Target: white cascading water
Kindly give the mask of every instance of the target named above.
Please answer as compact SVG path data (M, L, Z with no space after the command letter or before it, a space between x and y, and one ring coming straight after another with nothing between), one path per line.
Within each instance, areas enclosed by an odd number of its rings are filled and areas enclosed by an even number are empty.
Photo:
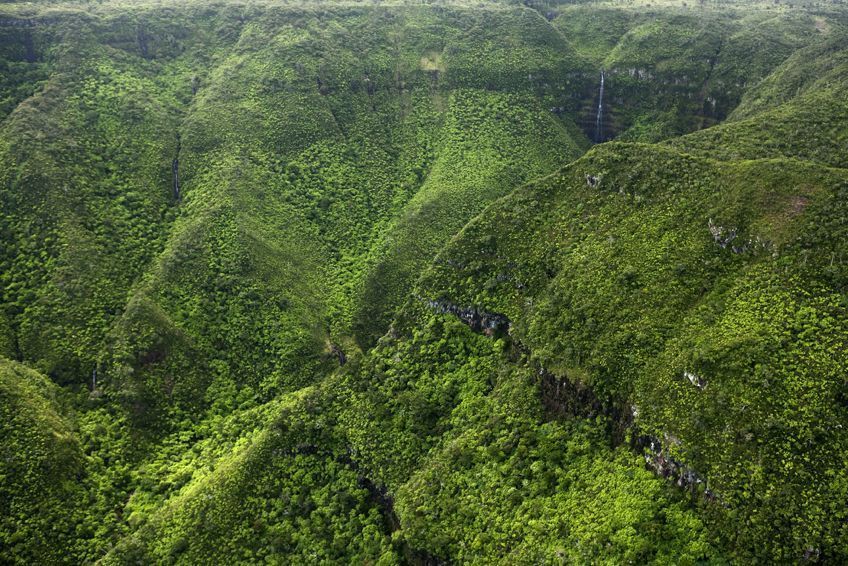
M601 69L600 81L599 99L596 120L595 142L602 142L603 99L604 91L604 71Z

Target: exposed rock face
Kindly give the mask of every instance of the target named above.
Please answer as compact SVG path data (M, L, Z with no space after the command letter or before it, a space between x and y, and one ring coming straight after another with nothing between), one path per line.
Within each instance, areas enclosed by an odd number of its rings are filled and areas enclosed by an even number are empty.
M461 307L443 299L427 301L428 306L441 314L452 314L456 316L463 322L476 332L481 332L488 336L492 336L500 332L508 332L510 327L510 320L504 314L487 312L474 307Z
M690 381L690 383L700 389L704 389L707 384L706 380L694 373L689 371L684 371L683 376Z
M642 450L647 467L662 477L673 481L678 487L694 491L700 484L707 485L707 479L681 462L672 458L668 455L662 442L655 436L643 435L636 438L634 448ZM680 441L670 435L665 435L666 446L678 445ZM718 497L709 489L705 487L703 494L707 500L714 500Z
M49 25L59 23L59 18L46 18L42 17L40 18L14 19L8 18L0 19L0 27L35 27L41 25Z
M24 60L28 63L33 63L37 61L37 57L33 40L31 32L28 29L23 38L23 44L25 52Z
M173 195L175 200L179 201L181 196L180 192L179 175L179 160L175 158L172 163L173 189Z
M345 365L347 361L346 355L337 344L331 344L331 354L335 356L338 360L339 365L341 366Z
M537 365L540 399L548 417L552 419L593 418L603 415L609 418L613 442L617 445L626 441L628 430L632 435L631 448L644 456L646 467L661 477L673 482L678 488L701 494L704 499L711 502L720 501L719 497L707 487L707 479L695 470L669 455L666 447L681 444L676 437L665 434L663 442L654 436L639 433L635 420L638 415L637 406L630 407L630 411L614 404L608 405L599 398L591 387L577 383L566 377L556 375ZM504 314L486 312L475 307L460 307L444 299L426 301L429 307L442 314L453 314L476 331L491 336L503 330L509 331L511 322ZM683 377L702 391L708 385L704 378L690 371L683 371ZM529 358L529 353L524 346L510 337L514 351L520 352Z
M538 381L541 401L549 418L593 418L602 415L610 418L612 439L617 444L623 443L628 429L633 433L631 445L634 450L643 454L647 467L658 475L674 482L678 487L695 492L699 485L704 484L703 496L711 502L718 497L706 487L707 479L691 468L669 456L664 446L680 445L680 441L672 435L665 435L662 442L654 436L640 434L634 421L638 414L638 409L634 406L628 411L615 404L604 403L595 393L591 387L575 382L569 378L556 375L537 365ZM489 336L510 331L511 321L503 314L487 312L476 307L461 307L445 299L425 301L429 307L441 314L453 314L474 330ZM684 371L682 376L702 391L708 383L701 376L689 371ZM519 352L529 359L529 351L521 344L510 337L514 351Z
M737 228L726 228L715 223L711 217L708 222L708 228L716 244L725 249L737 238Z
M625 74L630 77L642 81L650 81L655 78L654 74L649 70L641 68L635 68L631 67L626 69L614 69L612 72L615 74Z
M590 387L575 383L569 379L555 375L543 368L539 368L538 373L542 404L550 416L561 418L581 417L592 418L601 414L608 414L601 402Z
M632 425L632 420L618 405L603 402L589 385L552 373L537 363L527 361L533 365L537 378L541 402L549 419L568 418L594 418L601 415L609 417L612 429L611 434L616 444L623 442L626 429ZM490 313L474 307L460 307L446 300L427 300L429 307L442 314L453 314L477 332L490 336L509 334L511 322L505 315L498 313ZM505 336L510 344L514 357L530 360L530 351L512 336Z
M142 26L139 26L137 32L137 40L139 51L142 57L146 59L150 58L149 56L148 41L148 37L145 30Z
M716 244L723 249L728 249L735 254L742 254L748 252L755 252L763 250L767 250L772 247L771 242L764 240L759 236L749 238L746 240L739 239L738 228L727 228L717 224L710 218L708 222L708 228Z

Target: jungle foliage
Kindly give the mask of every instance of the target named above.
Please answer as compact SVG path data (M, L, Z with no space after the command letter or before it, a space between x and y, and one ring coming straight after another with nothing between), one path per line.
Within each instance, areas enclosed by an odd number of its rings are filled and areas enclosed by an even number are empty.
M848 562L848 109L848 14L840 3L545 1L351 2L129 1L0 3L0 563L293 563L718 564Z

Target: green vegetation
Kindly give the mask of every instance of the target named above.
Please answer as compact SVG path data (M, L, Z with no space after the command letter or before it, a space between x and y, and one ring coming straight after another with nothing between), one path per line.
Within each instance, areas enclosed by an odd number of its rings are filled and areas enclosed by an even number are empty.
M848 257L848 14L840 3L678 2L250 2L107 2L0 3L0 563L359 563L655 564L848 562Z
M2 505L2 547L22 559L38 562L59 561L64 553L63 546L72 544L68 531L73 525L68 521L66 502L79 489L74 484L75 477L80 473L82 461L79 444L67 419L63 415L57 386L41 375L13 362L3 361L0 367L0 431L3 436L0 501ZM55 526L58 535L56 539L49 534Z
M463 229L463 237L445 251L421 284L423 296L444 297L491 312L505 313L513 321L511 333L540 367L591 388L617 423L635 420L635 430L652 435L664 446L664 455L683 462L709 480L707 486L722 505L712 505L705 515L713 533L720 532L743 560L790 561L810 548L831 547L835 557L845 547L841 494L845 484L844 377L848 362L845 352L845 267L842 246L848 177L842 172L793 161L763 160L726 164L651 146L609 144L595 150L560 173L515 192ZM592 188L587 175L601 180Z

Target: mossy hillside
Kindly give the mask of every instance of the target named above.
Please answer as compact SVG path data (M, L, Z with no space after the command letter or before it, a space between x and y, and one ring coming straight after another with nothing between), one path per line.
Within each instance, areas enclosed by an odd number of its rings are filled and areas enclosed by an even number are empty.
M799 265L809 266L803 277L824 288L845 286L838 254L839 228L839 185L845 181L836 170L822 174L817 165L775 160L725 165L646 146L617 146L590 156L584 169L576 165L570 181L555 195L566 200L564 210L579 217L570 232L579 234L601 232L604 245L589 243L575 256L590 263L595 253L605 262L611 258L602 251L611 243L635 260L626 265L605 263L604 273L614 272L609 281L638 290L644 296L633 304L662 305L700 305L699 295L736 296L732 281L742 273L753 275L755 288L769 288L770 283L757 273L762 263L768 266L775 248L783 252L785 260L771 268L784 276ZM468 466L478 472L483 464L453 449L445 456L453 465L448 472L437 454L481 415L490 415L496 410L478 399L501 381L504 343L474 334L448 315L437 315L427 310L421 298L428 298L426 281L410 304L415 316L404 315L394 331L402 336L396 343L391 339L370 356L362 371L354 369L346 386L327 382L329 392L338 396L337 410L354 452L373 477L387 485L395 497L401 522L410 528L399 535L413 548L427 549L437 555L472 557L506 552L517 524L508 520L512 508L508 504L497 511L505 530L480 539L474 530L463 530L454 523L458 513L454 492L432 492L429 482L414 481L416 467L423 479L432 472L459 482L473 493L475 483L462 479ZM712 545L729 545L737 556L746 559L787 560L819 545L829 552L838 547L838 512L830 506L839 499L840 478L823 484L818 480L838 470L839 437L824 442L831 449L810 459L818 467L810 471L792 464L783 469L768 461L755 470L753 480L736 472L745 460L726 439L717 436L705 441L702 422L657 401L669 398L666 390L688 392L689 402L698 402L698 387L682 379L678 370L652 367L636 374L637 424L671 443L670 453L705 473L712 490L729 503L732 516L750 516L744 529L724 530L729 517L720 506L707 507L698 520L688 511L663 529L685 524L692 557L716 557ZM563 247L556 234L563 215L554 215L549 202L537 202L539 186L533 186L501 202L513 204L514 224L489 210L462 232L461 243L483 222L481 247L468 246L469 258L444 255L436 264L447 273L470 269L480 271L492 257L534 258L536 265L524 265L516 278L516 265L506 276L495 268L489 273L463 274L442 298L453 298L456 302L508 313L520 330L528 303L526 296L501 300L512 295L490 291L500 285L546 290L548 303L564 300L547 280L560 272L556 260L558 246ZM600 341L598 363L575 360L575 349L555 348L550 358L536 360L564 373L567 378L592 380L608 359L615 360L615 342L635 345L625 334ZM811 413L800 417L789 412L776 420L792 432L788 439L821 433L822 428L809 428L820 416L840 414L830 412L839 394L838 381L829 376L830 390L806 390L802 379L793 383L808 395ZM634 351L638 355L618 359L619 368L649 364L657 357L648 353L658 339L674 361L680 350L673 338L679 316L667 310L655 328L655 337L643 331ZM627 523L619 523L610 530L588 535L587 541L607 549L612 536L612 561L626 555L643 560L662 555L662 550L651 544L638 545L626 537ZM613 312L623 308L622 318L594 319L591 338L583 339L587 345L627 318L638 317L626 303L610 301L615 290L600 293L597 307L586 306L599 316L610 304ZM744 367L734 369L734 358L710 353L710 362L728 376L715 403L722 404L739 391L740 383L734 375L748 376ZM644 292L660 288L643 279L664 265L685 279L665 296L652 298ZM750 242L770 242L761 250L749 247L738 254L720 244L710 229L710 218L715 226L736 227L742 246ZM784 362L770 356L767 339L775 330L762 330L753 334L764 338L748 343L745 356L753 352L762 365L780 367ZM778 313L797 310L791 295L777 296L781 310L757 310L756 319L772 320L773 328L786 328L786 316ZM513 557L560 557L575 539L566 537L559 545L517 548ZM756 408L753 417L732 422L730 434L759 439L758 414L764 409ZM840 371L839 344L823 344L825 355L812 354L829 361L817 375L836 376ZM683 234L662 235L660 255L649 251L657 245L650 235L664 233L661 228L642 236L644 228L657 221L684 227ZM824 313L823 321L841 317L838 304L827 299L804 305ZM781 389L764 396L761 388L745 396L762 399L760 407L795 398ZM594 195L613 201L598 220L585 207ZM552 323L548 312L535 312L536 326L520 339L530 344L533 333ZM621 392L632 391L629 384L611 381L606 396L614 406ZM785 454L792 442L766 434L774 454ZM528 461L521 459L499 468L499 474L521 474ZM800 509L806 518L802 524L787 521L785 509ZM777 523L781 544L768 543L772 532L757 525ZM544 218L557 218L557 223L527 221L529 212L536 210ZM545 498L547 483L528 482L525 486ZM580 271L572 258L567 265L568 286ZM797 485L782 498L774 496L774 485ZM713 526L713 535L697 534L701 520ZM498 236L512 241L509 253L497 247ZM524 405L520 415L538 415L540 409ZM645 208L644 215L622 222L634 209ZM640 319L639 327L650 329L654 316ZM611 503L596 511L602 517L617 505ZM548 524L562 525L563 517L547 516ZM539 231L539 236L523 237L528 226ZM701 416L715 410L707 404L699 407ZM801 506L786 497L802 497L808 502ZM608 386L602 381L591 381L600 392ZM494 422L485 422L486 434L497 427ZM587 268L588 279L602 270ZM446 529L430 529L430 525L453 525ZM707 352L729 347L720 342ZM805 492L802 485L815 485L814 492ZM481 432L471 432L467 436L479 440ZM730 349L739 350L731 334ZM587 286L585 295L592 296L594 286ZM651 521L649 512L636 521ZM536 398L532 385L525 395ZM717 187L713 193L703 190L707 185ZM552 244L539 251L539 241ZM700 221L685 222L694 213ZM631 510L637 505L630 499L626 505ZM642 554L626 554L642 547ZM564 356L568 359L558 365L555 360ZM821 522L822 513L834 515ZM590 466L592 477L601 472ZM487 292L475 287L482 281ZM710 290L717 272L719 282ZM653 488L643 487L638 490L650 493ZM525 373L524 386L532 384ZM532 459L539 465L542 453ZM775 498L763 506L764 497ZM561 340L552 335L545 342ZM463 288L470 290L464 302ZM495 253L480 252L494 247Z
M746 97L729 121L714 128L692 134L670 142L674 146L688 152L709 153L712 157L728 160L783 156L819 162L834 167L845 167L844 143L846 138L844 93L848 68L843 51L847 36L841 28L834 27L828 34L827 40L800 51L781 66L756 90Z
M833 96L843 90L837 83L834 88L807 93L774 109L764 111L754 117L727 123L669 141L669 145L690 153L708 154L716 159L729 160L755 159L759 157L792 158L817 162L830 167L844 167L846 161L843 149L848 131L845 126L846 106L840 95Z
M405 208L438 161L446 161L455 136L447 128L475 128L476 136L484 137L503 154L511 147L496 135L525 135L518 122L536 113L543 117L549 99L561 105L575 94L564 70L576 62L556 35L540 31L537 15L483 11L479 14L446 10L435 19L430 11L406 9L386 14L369 10L344 12L346 28L319 32L297 29L283 34L277 26L269 33L285 43L274 49L274 67L264 63L252 67L251 76L264 76L258 95L274 101L273 112L291 108L268 134L285 138L270 145L292 186L292 199L310 212L335 261L329 277L337 278L340 291L334 298L333 326L341 339L351 325L375 324L365 342L382 333L399 295L407 290L415 275L385 264L379 257L397 252L386 249L396 217L407 217L436 195L425 191ZM442 232L446 238L480 207L460 206L449 215L437 210L430 217L434 243L401 251L403 261L420 262L435 252ZM562 127L553 116L547 120L533 118L534 134L544 140L557 135L560 146L549 148L571 159L584 144L566 139L582 137L567 119ZM386 274L389 305L359 305L364 279L375 260L362 261L367 254L376 257L377 269ZM557 162L553 157L534 165L532 156L506 158L525 161L514 168L535 167L532 173L523 173L485 194L478 183L466 193L481 204L543 169L552 169ZM287 142L312 140L309 127L327 137L297 159L284 158ZM304 125L303 105L314 107L326 123L318 127ZM480 83L479 61L491 62L500 74ZM301 52L311 47L331 54L316 68L312 52L305 58ZM485 57L471 54L466 47L479 41L486 51ZM506 96L478 89L526 91L524 95ZM223 118L238 121L258 119L254 107L241 118ZM372 275L364 288L366 296L375 293ZM545 107L526 95L527 91L543 96ZM526 48L524 36L516 35L516 28L534 40ZM257 35L256 46L268 43L267 35ZM499 40L506 37L514 44L507 51ZM350 58L347 53L368 53L368 58ZM292 105L292 93L308 98ZM474 165L482 171L492 166L481 161ZM457 169L465 164L455 161L450 165ZM374 41L374 30L385 35ZM320 98L314 98L316 81ZM348 187L357 187L357 196Z
M5 117L22 101L31 96L42 86L49 73L44 62L42 47L43 42L39 36L40 30L33 29L33 25L20 28L11 28L4 27L0 33L2 40L2 61L0 67L0 116Z
M64 547L73 543L73 514L78 504L79 489L76 483L82 471L82 453L71 424L64 414L66 409L59 388L42 375L17 363L2 358L0 365L0 429L3 436L0 499L2 514L1 544L8 560L51 562L61 561Z
M175 60L176 53L164 53L160 59L123 49L120 37L136 37L137 27L124 24L104 25L102 21L72 10L57 10L29 16L34 29L45 38L40 58L54 72L39 93L21 103L3 123L3 181L4 230L13 246L4 251L5 302L8 319L16 334L16 355L39 362L41 369L66 381L76 382L98 365L108 328L120 312L128 292L153 257L162 249L174 209L171 163L178 150L176 132L180 114L190 97L191 58L206 47L195 42L185 46L185 59Z
M374 251L374 265L367 281L358 319L357 337L361 345L368 345L386 329L394 313L429 258L435 255L439 248L487 203L505 194L512 188L555 167L555 163L575 158L585 146L572 125L570 130L528 98L464 90L453 93L449 99L446 119L435 161L421 188L386 234L381 246Z
M745 528L724 533L746 557L788 562L811 548L819 548L830 559L842 561L844 543L844 511L838 501L845 493L845 444L844 373L848 361L844 353L845 311L844 296L827 289L813 289L771 274L750 273L751 280L728 289L733 297L720 307L698 309L686 323L678 338L672 341L649 371L653 379L640 384L636 397L641 419L665 433L670 453L683 454L687 462L707 476L730 516L747 524ZM679 377L686 371L693 372L708 383L699 397ZM771 536L778 536L781 543L753 551ZM671 402L658 404L654 400L668 397Z
M137 410L159 398L172 398L176 374L186 387L175 399L198 400L212 376L255 388L266 399L295 375L302 381L333 348L331 340L343 341L355 315L382 322L377 334L387 326L390 309L358 307L358 299L372 242L397 239L389 221L397 216L422 183L412 207L436 208L416 238L417 248L403 250L403 260L420 267L447 237L489 201L531 177L577 155L582 145L571 138L580 134L543 109L532 95L486 93L470 89L445 90L416 66L401 74L408 55L378 51L354 66L340 45L363 26L394 16L368 10L344 12L349 33L316 27L328 14L305 12L301 21L275 12L246 24L233 52L205 80L186 116L180 135L180 166L186 222L178 222L156 275L151 306L132 310L122 324L129 341L120 346L122 360L114 372ZM449 186L437 175L426 191L428 172L442 168L452 175L472 157L469 145L485 136L494 148L490 154L474 154L474 168L482 177L467 183L461 207L457 201L459 180ZM313 60L301 61L311 49L341 54L315 69ZM411 284L415 270L407 269L387 299L394 302ZM494 188L486 185L487 167L503 178ZM263 323L247 317L258 310L268 314ZM155 346L157 341L170 343L171 352ZM223 330L213 337L201 335L216 327ZM307 360L314 360L311 370L302 370ZM390 56L398 61L392 66L383 61ZM240 287L247 274L254 282ZM417 39L409 46L418 53ZM192 368L191 359L204 360Z
M395 564L398 559L385 530L384 517L336 438L331 414L323 414L316 402L316 392L307 388L297 393L279 398L266 407L262 425L241 437L215 465L214 471L187 484L176 498L170 501L106 557L105 562L119 564L141 560L191 563L234 559L249 562L282 559L307 562L344 560L353 556L356 560Z
M302 245L293 247L294 238L277 240L282 234L309 233L291 210L274 201L236 200L218 191L205 194L198 189L185 198L184 208L202 207L203 212L175 225L171 241L149 277L135 292L114 332L114 340L106 387L116 386L116 391L141 419L169 405L195 410L206 403L204 392L211 382L224 389L247 387L267 400L277 391L302 383L309 375L296 370L320 365L322 284L318 277L321 254ZM210 187L232 189L232 170L226 169L226 176L209 175ZM252 171L239 164L239 180L247 180Z
M721 561L723 557L711 543L708 529L687 504L643 468L641 459L625 449L610 450L604 441L593 438L582 429L593 429L593 423L533 423L517 417L466 432L427 461L398 493L398 513L405 526L404 537L440 556L450 556L463 561L478 562L497 557L506 562L521 563L648 563ZM501 413L494 407L490 410L497 420Z
M234 171L244 167L231 157L238 153L258 170L252 181L229 182L246 194L261 196L257 183L277 184L275 211L287 201L293 214L306 217L307 225L293 218L288 235L264 239L250 233L240 245L241 255L253 253L247 240L259 242L259 254L317 232L320 243L310 259L300 260L297 245L277 254L296 265L322 263L322 275L335 283L325 291L309 289L334 307L321 324L315 321L327 308L315 308L315 299L305 298L315 313L305 334L320 336L328 331L343 339L352 322L356 296L364 275L363 255L415 191L428 170L443 117L441 103L453 85L473 84L465 49L445 48L445 33L455 44L468 40L468 30L482 28L501 38L511 28L519 48L525 36L533 40L519 62L495 43L486 43L494 66L489 86L501 83L506 90L543 88L524 79L523 70L538 68L537 77L556 76L571 59L554 59L556 34L529 32L541 24L535 14L495 9L478 14L456 9L437 15L427 10L340 9L331 12L290 9L223 9L213 13L192 5L181 11L142 8L130 15L105 11L97 18L63 20L64 25L81 27L78 35L66 29L51 52L58 69L57 91L45 90L33 102L67 91L79 91L80 117L45 145L48 151L65 151L60 139L98 113L104 131L87 130L104 146L86 153L114 166L122 160L127 163L112 174L76 163L87 177L72 181L81 208L87 210L101 238L85 246L87 227L76 213L61 234L74 234L63 261L76 263L56 267L86 289L77 296L97 296L105 306L79 305L42 266L15 266L5 272L15 280L9 302L28 315L11 314L24 357L42 358L42 367L50 373L88 373L105 361L104 330L117 319L121 301L155 251L163 249L163 238L181 197L189 198L197 172L209 167ZM67 339L42 335L48 313L75 323L74 332L85 334L70 347ZM82 262L105 249L146 238L154 232L157 239L141 250L116 249L114 262ZM127 128L149 110L140 101L157 92L161 120ZM177 28L171 19L201 14L212 17L188 29ZM89 203L84 183L110 187L98 203ZM36 158L21 153L7 170L11 179ZM116 182L115 175L145 180L140 191L129 191ZM435 72L421 63L423 54L443 52ZM175 195L170 163L177 159L182 195ZM24 104L9 124L28 124ZM127 225L100 227L128 213ZM72 115L61 104L53 111L67 121ZM325 22L343 18L346 26L326 28ZM363 189L353 208L351 186ZM29 203L15 202L8 205L25 212ZM126 152L121 159L109 157L116 147ZM52 244L52 238L40 234L34 241ZM384 29L382 36L364 33L366 29ZM66 49L61 42L73 35L74 45ZM129 213L100 208L117 206L130 209ZM61 178L64 164L59 162L54 179ZM368 51L371 55L363 59L348 54ZM88 54L99 50L106 54L94 60ZM137 145L129 145L114 137L122 135ZM147 140L161 139L155 151ZM562 96L552 85L550 96ZM10 199L21 198L13 187ZM139 205L158 209L141 212ZM59 253L45 249L46 258ZM148 206L137 200L154 199Z
M88 510L77 539L69 530L57 547L69 556L92 560L140 526L188 483L204 481L204 471L185 472L199 462L193 458L163 463L181 450L199 449L204 466L214 467L243 434L233 428L262 425L260 404L283 392L316 380L328 371L329 339L343 339L365 250L414 193L431 168L452 97L471 97L460 110L468 124L483 116L491 137L510 128L523 132L518 118L546 114L531 92L502 94L443 86L422 64L419 52L431 53L430 35L410 48L408 78L394 65L359 68L343 76L313 66L316 48L343 55L350 33L322 36L322 20L308 11L303 20L307 33L278 26L293 19L291 11L269 15L222 10L189 34L168 20L182 14L152 10L131 17L113 15L89 22L72 50L57 49L54 64L64 70L42 92L20 106L4 126L51 132L43 152L61 157L52 169L10 138L7 143L19 161L8 162L9 199L23 199L22 187L39 186L18 175L29 167L58 184L71 159L65 156L71 129L88 122L69 113L63 93L85 88L78 103L101 128L88 132L99 143L86 159L123 152L117 172L141 181L140 197L159 204L152 214L132 206L131 222L105 234L94 246L79 248L85 232L58 229L79 269L66 276L88 286L61 306L85 332L82 342L66 338L81 331L57 325L50 334L73 350L44 345L39 351L19 328L42 328L11 307L12 353L36 361L55 376L89 390L79 394L78 438L86 446L85 478L79 494ZM76 195L88 221L108 223L133 192L110 190L98 202L85 186ZM14 293L53 296L48 264L3 271L26 281ZM54 208L15 200L11 219L24 232L31 216L52 227ZM142 151L153 133L128 127L150 110L136 101L153 93L160 122L139 122L161 139L155 151ZM125 245L136 245L136 223L156 222L155 239L140 252L126 253ZM570 156L576 146L563 137L569 127L552 116L533 122L560 138ZM111 187L114 178L80 160L88 183ZM31 537L19 556L41 551L45 537ZM104 315L95 317L88 296L110 303ZM49 254L50 239L32 236L32 246ZM173 160L179 158L180 195L174 193ZM65 130L52 130L68 113L74 120ZM41 100L56 102L49 113L39 114ZM34 256L18 252L8 254L13 262ZM359 23L373 25L372 13L364 13ZM489 109L476 109L488 100L497 102ZM233 89L233 74L244 88ZM102 248L120 250L106 257Z
M619 136L624 140L657 141L710 126L725 119L748 91L756 91L755 85L798 49L819 43L825 35L816 29L820 18L792 11L780 13L755 8L743 14L702 8L678 7L660 10L639 10L622 6L573 5L561 7L550 12L552 23L581 55L592 61L595 68L596 92L590 94L580 114L580 124L591 137L606 140ZM605 114L599 132L596 123L597 91L601 69L605 71Z
M8 116L1 127L9 233L13 285L0 320L0 349L68 384L58 402L28 414L56 414L76 447L44 459L37 443L17 442L18 462L38 462L75 482L61 484L61 518L29 510L52 507L58 493L23 484L7 499L24 511L3 527L1 556L8 561L209 562L414 561L511 562L792 562L808 557L844 561L844 390L844 176L839 167L841 70L834 10L746 7L709 8L702 27L694 10L664 6L645 13L605 2L602 14L617 22L599 48L575 25L519 5L214 5L197 2L177 8L139 4L68 9L43 57L50 81ZM785 59L758 99L753 79L727 92L757 102L721 129L723 144L711 145L711 129L666 145L612 144L600 147L572 166L515 191L516 186L559 169L588 146L573 124L597 88L597 58L610 52L629 64L653 48L666 80L703 74L702 49L724 40L713 74L763 76ZM82 190L72 200L60 196L62 187L106 186L120 176L91 166L93 147L141 181L148 208L131 208L132 218L89 245L73 220L96 228L120 211L120 194ZM667 117L652 139L700 126L690 84L664 92L648 82ZM683 491L644 467L643 434L705 482ZM74 168L77 119L66 95L85 87L84 111L99 116L78 169ZM458 320L449 309L506 315L512 322L481 335ZM51 226L63 243L63 277L29 259L52 253L41 226ZM79 280L84 283L63 307L72 327L48 316L60 290ZM37 171L50 192L30 203ZM179 158L180 196L174 195L172 160ZM814 76L793 69L814 54ZM765 52L749 48L761 37L775 44ZM779 95L784 85L801 85L801 95ZM102 317L91 304L113 303ZM633 107L634 120L655 110ZM32 534L7 546L15 531Z
M111 317L120 309L129 287L161 244L170 206L166 161L173 152L173 140L167 137L171 114L168 98L160 100L140 94L154 89L150 81L108 61L90 61L85 79L55 78L44 92L22 106L3 124L4 138L4 227L15 247L7 249L3 258L7 315L16 329L19 355L41 362L41 367L52 374L64 374L66 380L95 366L97 352ZM92 105L93 98L100 102L95 111Z
M779 65L770 64L769 73L748 77L747 82L756 84L756 88L748 88L737 106L730 115L731 120L751 116L757 112L799 95L805 87L826 74L827 70L837 65L841 61L840 47L845 41L845 22L839 18L816 15L805 17L796 15L792 25L787 25L780 16L762 21L759 26L746 29L745 42L739 41L739 48L747 50L750 56L762 58L763 60L782 61ZM755 44L766 42L773 48L764 50L755 49ZM791 46L793 52L788 58L784 55ZM811 34L810 23L815 31Z
M673 554L685 562L721 557L697 512L662 480L643 470L643 460L623 446L611 449L605 431L611 423L605 416L585 414L554 422L542 405L536 366L524 357L516 357L504 341L475 333L453 316L424 311L403 327L383 339L361 364L322 384L355 458L372 479L388 489L400 527L393 537L419 553L443 560L559 563L592 559L614 564L629 560L661 563Z
M406 284L394 285L384 312L376 315L379 324L369 331L356 296L375 294L363 257L377 244L376 266L390 280L408 281L412 278L379 258L396 253L386 248L383 229L417 190L433 162L444 93L457 86L529 90L553 107L574 111L594 79L582 57L534 11L497 8L476 12L456 7L438 12L408 6L386 11L367 7L312 10L284 8L224 8L214 11L193 4L179 10L142 7L129 14L104 10L97 17L53 16L35 29L59 28L49 61L73 80L87 72L86 51L105 44L108 59L90 63L118 74L133 64L144 70L145 90L161 92L164 118L155 128L162 141L155 183L159 209L152 216L167 214L167 152L176 155L175 138L183 129L180 171L185 189L191 186L194 156L214 149L230 152L234 143L264 148L275 156L255 156L268 169L285 169L298 185L312 185L298 204L317 218L329 211L334 222L316 222L321 233L332 223L327 255L336 257L327 277L335 280L331 331L342 342L352 325L367 344L382 330ZM111 297L105 313L76 309L61 290L48 292L25 322L12 317L12 325L24 325L24 347L43 359L45 371L72 373L98 364L105 328L117 314L119 299L138 276L138 268L117 269L126 281L106 289L95 269L80 276L96 296ZM87 336L73 350L41 334L41 312L60 298L73 306L54 310L73 320ZM332 188L316 198L316 180L335 176L334 187L372 185L359 208L346 210ZM39 270L23 266L10 270L33 282L16 284L31 298ZM287 156L320 140L324 141L291 166ZM112 241L136 241L129 228L120 227L110 235ZM145 265L161 241L132 258L134 265ZM305 164L320 163L312 179L296 180ZM136 120L139 109L121 108L118 120ZM202 16L188 29L174 25L181 17ZM131 98L128 84L118 83L119 100ZM416 124L400 128L410 107ZM87 93L89 106L96 108L100 93ZM345 26L323 26L335 18L344 18ZM365 156L374 156L369 166L355 170ZM576 134L568 119L562 121L572 139ZM74 49L67 50L61 42L73 37ZM242 92L233 90L233 84L252 85ZM378 181L376 171L395 170ZM86 182L106 183L96 174ZM493 67L481 73L480 60ZM333 143L322 137L336 131ZM249 131L257 135L230 140ZM336 155L348 156L336 167ZM466 48L486 49L486 56ZM121 261L96 265L121 266ZM402 140L394 132L407 130ZM137 131L134 140L147 139ZM340 249L342 240L352 249ZM168 226L167 217L156 225ZM350 54L368 52L365 58Z
M843 489L844 370L845 264L837 243L844 237L845 176L841 171L795 161L766 160L724 164L653 147L615 144L596 149L563 172L528 186L487 209L441 254L416 293L423 299L444 301L507 315L513 322L511 333L540 366L599 395L607 413L626 422L632 412L638 430L656 435L670 453L707 478L709 487L729 511L717 504L706 512L741 558L782 561L819 547L839 557L842 515L833 508ZM422 299L409 302L410 318L400 317L399 333L429 311ZM727 516L746 518L727 533L720 528ZM684 376L688 372L707 383L693 384ZM809 450L795 450L799 443L809 442ZM780 531L779 544L769 538ZM727 241L729 229L738 235Z

